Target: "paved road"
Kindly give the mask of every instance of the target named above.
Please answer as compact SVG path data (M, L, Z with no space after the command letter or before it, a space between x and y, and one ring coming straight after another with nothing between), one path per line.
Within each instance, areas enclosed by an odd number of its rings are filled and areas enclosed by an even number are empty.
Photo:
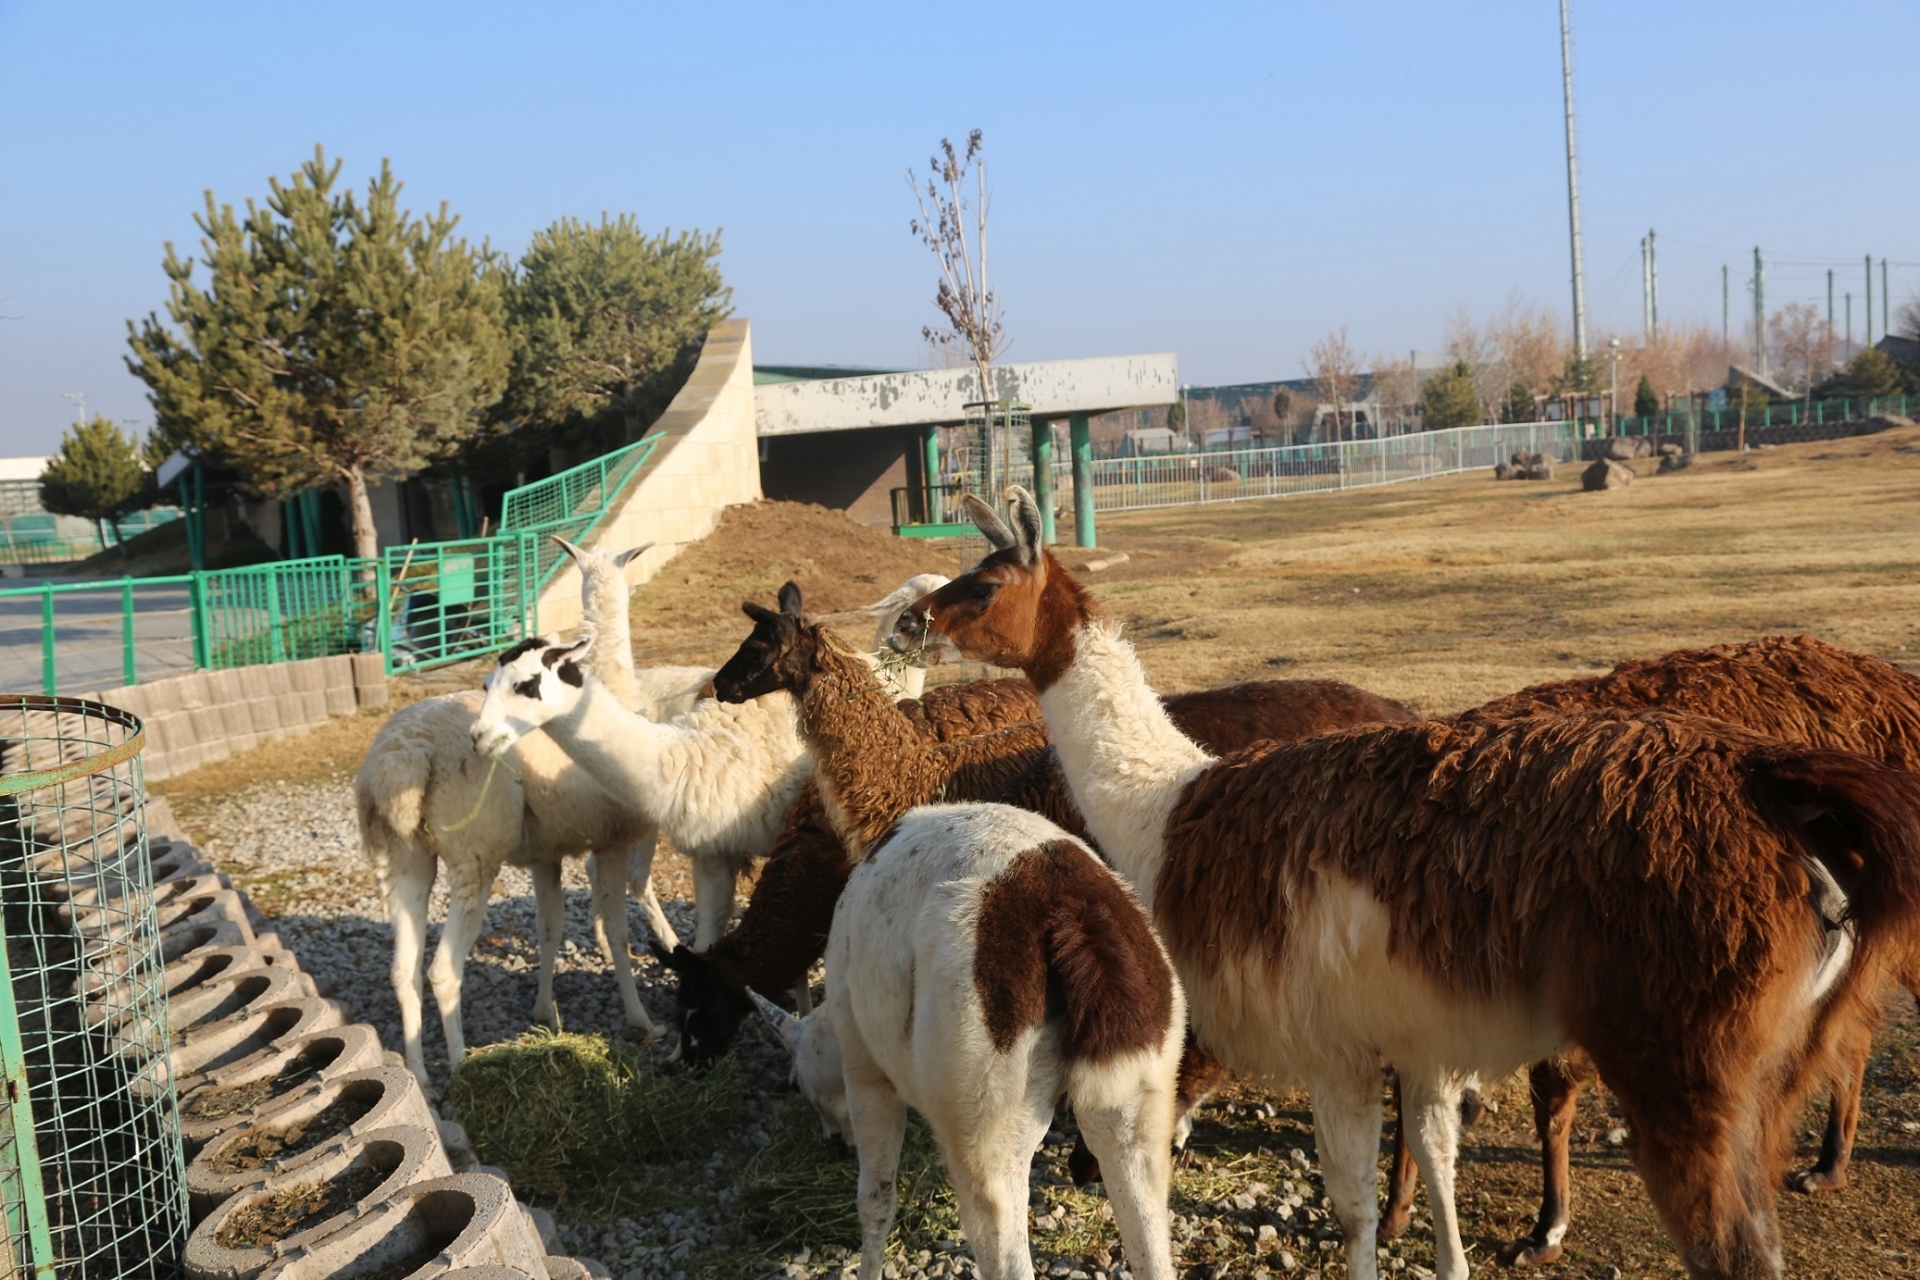
M117 582L93 590L65 591L54 594L55 648L58 693L73 694L125 684L121 588ZM141 586L134 585L134 645L139 680L146 681L193 670L193 660L188 594L184 585ZM0 690L11 692L44 692L42 597L0 597Z

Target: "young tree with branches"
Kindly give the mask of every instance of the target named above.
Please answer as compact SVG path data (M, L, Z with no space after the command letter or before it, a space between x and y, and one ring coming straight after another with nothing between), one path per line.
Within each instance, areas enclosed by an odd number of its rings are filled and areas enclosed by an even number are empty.
M89 421L75 423L63 436L59 452L49 459L38 480L41 506L50 513L90 519L99 531L102 522L110 523L123 559L129 556L117 522L122 516L152 505L155 498L151 474L145 464L137 440L122 432L111 420L97 415Z
M943 137L923 179L910 169L906 175L920 212L909 224L914 235L933 252L941 271L934 303L946 321L945 328L923 327L923 338L936 349L962 350L977 373L980 400L988 405L984 484L990 500L996 492L991 401L995 400L989 369L1007 345L999 297L990 285L988 271L988 226L990 207L981 129L971 130L962 151ZM1004 442L1010 459L1011 439ZM970 177L974 188L970 199L968 189Z
M1334 404L1336 441L1342 438L1344 428L1343 415L1345 405L1353 397L1360 371L1358 358L1349 343L1347 326L1343 326L1337 331L1331 331L1312 346L1308 360L1302 364L1323 400Z

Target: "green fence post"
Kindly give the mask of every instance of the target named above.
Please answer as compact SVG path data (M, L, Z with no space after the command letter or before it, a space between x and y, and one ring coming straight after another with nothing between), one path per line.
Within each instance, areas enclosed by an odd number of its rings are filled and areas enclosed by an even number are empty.
M206 596L203 572L195 571L189 576L189 606L195 668L204 669L209 666L209 645L207 632L208 622L206 606Z
M926 490L925 508L923 517L927 523L941 523L938 502L938 489L940 470L939 426L928 426L923 429L923 462Z
M1095 499L1091 467L1092 461L1089 416L1085 411L1070 415L1070 440L1075 511L1076 544L1083 547L1096 546Z
M1030 434L1034 484L1033 493L1041 514L1043 546L1055 543L1055 518L1052 485L1052 439L1050 422L1042 420L1030 422Z
M122 629L123 651L123 673L124 683L129 686L137 684L137 661L135 643L133 584L131 578L122 578L123 625Z
M43 648L43 692L50 697L57 693L57 668L55 636L54 589L52 583L48 581L43 588L42 598Z
M29 1078L7 946L0 944L0 1072L10 1104L5 1109L11 1127L11 1162L18 1176L21 1204L8 1206L8 1235L26 1234L31 1271L36 1280L56 1280L55 1260L32 1106L29 1102ZM17 1232L16 1212L23 1212L25 1232ZM4 943L4 923L0 921L0 943Z
M276 663L284 660L284 648L281 630L281 615L278 574L265 574L268 623L270 661Z

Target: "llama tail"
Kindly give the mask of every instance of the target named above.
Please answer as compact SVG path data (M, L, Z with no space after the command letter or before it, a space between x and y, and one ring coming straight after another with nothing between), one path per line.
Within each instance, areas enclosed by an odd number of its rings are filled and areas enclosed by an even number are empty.
M1184 1025L1184 1006L1172 968L1140 912L1115 910L1115 903L1099 898L1062 895L1042 925L1051 1003L1056 1001L1063 1032L1062 1053L1067 1063L1094 1065L1128 1052L1157 1051L1165 1045L1171 1027Z
M370 818L375 818L401 840L410 840L420 830L432 764L427 751L411 746L399 746L383 751L366 761L359 778L363 795L362 813L363 831L368 827Z
M1770 807L1798 831L1810 863L1817 865L1814 902L1832 901L1835 892L1843 896L1843 914L1863 948L1900 968L1920 954L1920 776L1855 753L1825 749L1781 748L1756 762L1754 777Z

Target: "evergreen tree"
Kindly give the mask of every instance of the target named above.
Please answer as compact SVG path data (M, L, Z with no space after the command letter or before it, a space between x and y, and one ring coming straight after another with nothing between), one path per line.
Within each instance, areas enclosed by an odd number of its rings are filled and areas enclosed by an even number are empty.
M1280 424L1283 428L1289 425L1292 411L1292 394L1286 387L1276 388L1272 401L1274 413Z
M1471 370L1468 364L1463 360L1429 380L1422 392L1423 416L1426 430L1442 430L1479 423L1482 419L1481 406L1474 389Z
M151 474L143 463L138 443L105 417L97 416L88 422L74 424L63 436L59 452L49 460L38 481L41 506L50 513L91 519L98 529L103 520L111 524L123 557L128 555L117 524L122 515L151 506L154 498Z
M286 184L272 178L264 208L249 200L244 218L207 194L205 210L196 216L209 283L203 290L192 278L197 263L167 248L170 329L154 314L129 327L130 369L148 385L162 437L170 445L192 444L207 460L237 471L250 490L274 499L323 485L342 489L357 557L371 557L378 549L367 487L369 479L405 476L456 451L474 436L505 383L509 354L503 296L506 273L490 250L454 237L457 219L444 209L420 219L399 207L400 185L385 162L360 203L351 190L335 191L341 165L316 153Z
M1168 407L1165 417L1166 427L1177 435L1184 435L1186 420L1186 406L1184 401L1177 400Z
M1869 347L1858 352L1844 369L1839 382L1839 394L1847 398L1862 399L1897 396L1903 393L1904 382L1899 364L1890 356L1876 347Z
M1636 417L1649 418L1660 413L1660 402L1648 375L1643 373L1639 381L1634 400L1633 412Z
M631 214L594 225L567 218L536 234L520 263L518 277L508 296L515 353L503 413L534 432L527 443L555 437L611 448L639 438L670 402L708 329L731 314L731 290L724 285L718 265L721 237L694 232L647 236Z
M1569 352L1562 373L1555 377L1552 386L1553 394L1562 396L1570 394L1591 395L1599 389L1599 366L1592 356L1583 357Z
M1501 408L1501 421L1508 424L1533 422L1538 418L1538 412L1531 389L1524 380L1515 380L1510 387Z

